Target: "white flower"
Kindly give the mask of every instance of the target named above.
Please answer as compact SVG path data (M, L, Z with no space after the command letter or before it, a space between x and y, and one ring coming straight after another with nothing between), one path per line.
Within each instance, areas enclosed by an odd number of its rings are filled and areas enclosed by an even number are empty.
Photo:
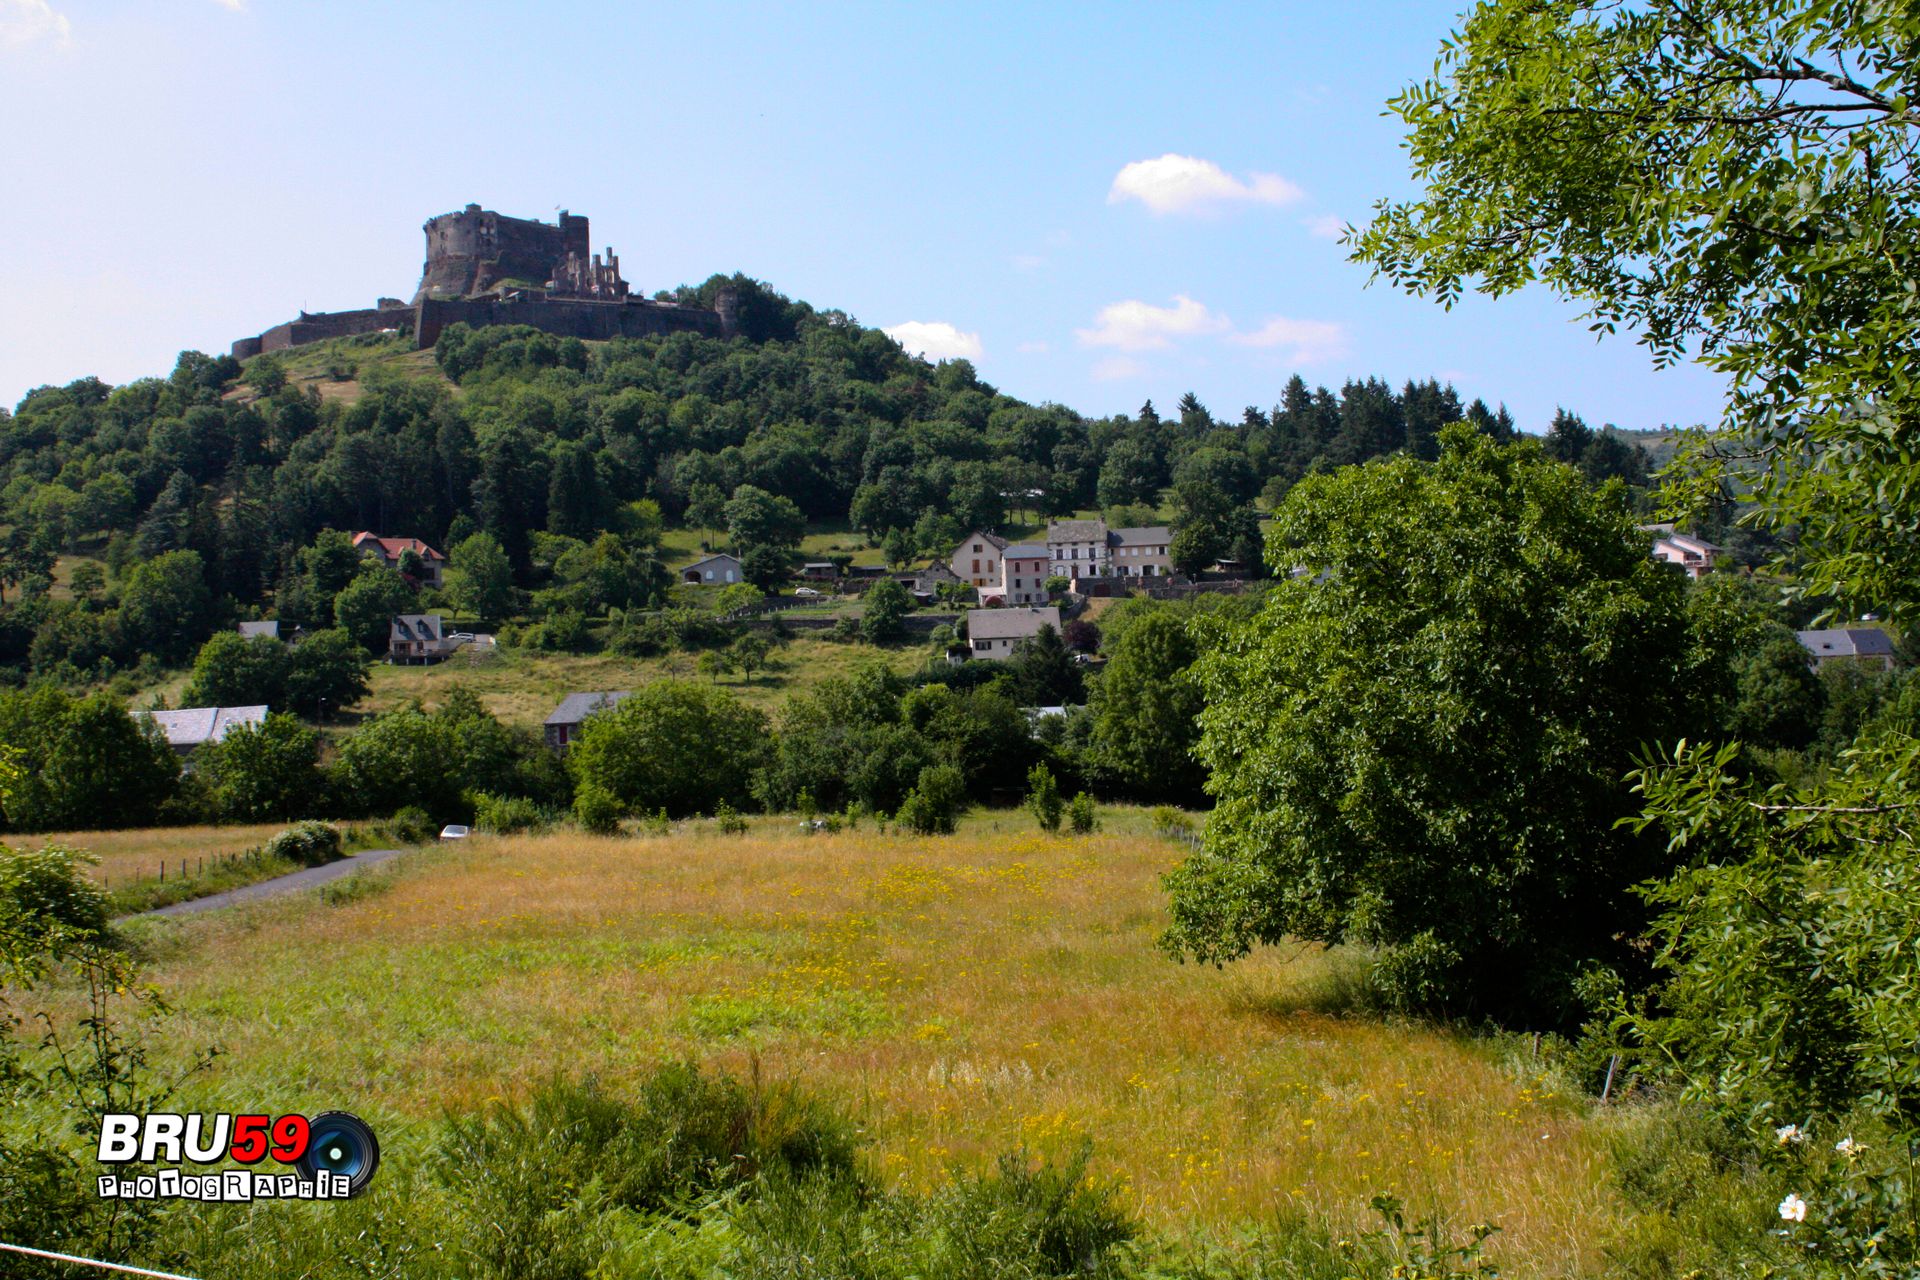
M1835 1146L1835 1151L1849 1158L1853 1157L1860 1150L1860 1145L1852 1138L1848 1136L1839 1141Z
M1808 1205L1798 1194L1788 1194L1778 1206L1778 1212L1781 1219L1790 1222L1803 1222L1806 1217Z
M1788 1124L1775 1129L1776 1138L1779 1145L1802 1142L1805 1136L1797 1124Z

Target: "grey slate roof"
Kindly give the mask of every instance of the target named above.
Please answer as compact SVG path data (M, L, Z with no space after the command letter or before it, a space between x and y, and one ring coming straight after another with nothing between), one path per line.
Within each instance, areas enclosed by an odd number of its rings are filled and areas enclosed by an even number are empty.
M279 639L279 624L277 620L241 622L237 624L238 634L246 638L261 636Z
M1107 535L1107 527L1103 519L1088 520L1070 520L1049 523L1047 531L1047 540L1049 544L1064 542L1103 542Z
M962 547L967 542L977 538L990 544L997 550L1004 550L1007 545L1007 539L991 531L985 530L975 530L962 540Z
M1170 543L1171 535L1169 527L1145 527L1143 528L1125 528L1112 530L1110 540L1114 546L1154 545L1166 545Z
M436 641L442 639L442 621L439 615L426 614L404 615L395 615L392 624L391 634L400 640Z
M1031 559L1035 558L1044 559L1049 555L1048 550L1044 545L1025 543L1009 545L1001 550L1004 559Z
M1891 657L1894 653L1893 643L1887 633L1877 628L1839 628L1797 631L1795 636L1816 658L1839 657Z
M616 706L631 695L631 691L618 690L614 691L576 693L568 695L544 721L545 725L577 725L596 712Z
M150 718L160 729L170 746L175 748L192 747L222 740L233 727L243 724L258 725L264 722L269 710L267 705L237 707L211 707L153 711L136 711L135 716Z
M966 613L969 640L1000 639L1023 639L1036 634L1043 625L1050 626L1057 632L1062 626L1058 607L1046 606L970 610Z

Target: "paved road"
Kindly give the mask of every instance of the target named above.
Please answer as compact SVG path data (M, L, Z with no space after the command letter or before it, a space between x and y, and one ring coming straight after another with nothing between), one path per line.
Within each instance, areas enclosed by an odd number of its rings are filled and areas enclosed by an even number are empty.
M366 850L347 858L209 896L180 902L142 914L148 916L180 916L237 905L323 884L363 868L377 864L406 852L400 849Z

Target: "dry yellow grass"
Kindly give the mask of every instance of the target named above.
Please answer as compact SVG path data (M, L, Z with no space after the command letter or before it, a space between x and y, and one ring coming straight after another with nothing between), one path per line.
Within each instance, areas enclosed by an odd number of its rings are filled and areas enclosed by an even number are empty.
M1165 916L1158 876L1178 858L1175 847L1142 833L1048 838L1001 814L944 839L861 832L800 837L786 820L766 820L744 837L685 827L670 837L477 839L456 850L425 853L388 893L336 908L293 899L217 919L164 924L155 979L182 1011L181 1043L225 1045L211 1091L247 1105L356 1105L400 1125L524 1090L550 1073L597 1073L614 1084L681 1057L802 1080L846 1102L867 1126L880 1169L913 1186L1010 1149L1058 1150L1092 1137L1099 1171L1122 1178L1129 1202L1161 1229L1228 1228L1289 1207L1361 1224L1370 1194L1394 1190L1416 1207L1501 1224L1495 1252L1522 1274L1575 1275L1597 1262L1605 1224L1627 1214L1609 1185L1602 1134L1579 1105L1504 1067L1483 1043L1429 1027L1314 1012L1307 996L1341 961L1313 950L1265 953L1226 972L1171 963L1154 949ZM1108 812L1110 824L1144 826L1137 814Z
M184 858L191 869L202 860L209 862L219 855L244 853L285 828L285 823L246 826L206 826L109 831L82 831L8 836L9 843L22 848L36 848L45 844L58 844L90 852L99 862L89 870L94 879L112 887L132 880L155 877L160 863L165 860L169 879L176 874Z

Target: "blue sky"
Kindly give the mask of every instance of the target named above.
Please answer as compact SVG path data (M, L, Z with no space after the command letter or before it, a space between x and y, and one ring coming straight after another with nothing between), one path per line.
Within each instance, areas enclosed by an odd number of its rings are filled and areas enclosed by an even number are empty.
M1274 402L1290 373L1334 387L1353 377L1438 377L1511 408L1523 429L1542 430L1557 404L1629 428L1715 420L1722 383L1698 368L1659 372L1629 339L1594 342L1571 307L1542 292L1442 309L1367 280L1328 233L1412 186L1386 97L1430 70L1457 3L1173 5L737 5L247 0L0 0L0 402L91 372L114 382L168 370L181 347L217 351L296 312L369 306L377 295L409 296L420 274L423 220L474 201L505 213L551 219L560 206L591 216L595 247L614 246L627 278L646 292L736 269L938 352L967 352L986 379L1013 395L1104 415L1196 392L1220 417Z

